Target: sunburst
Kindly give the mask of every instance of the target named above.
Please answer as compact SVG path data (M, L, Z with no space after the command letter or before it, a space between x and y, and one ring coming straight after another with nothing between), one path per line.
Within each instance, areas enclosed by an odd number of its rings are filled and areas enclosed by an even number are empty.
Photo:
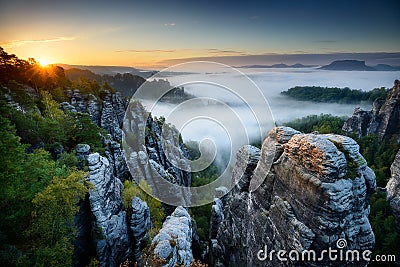
M39 65L43 67L47 67L50 63L49 60L48 60L44 58L42 58L38 59L38 61Z

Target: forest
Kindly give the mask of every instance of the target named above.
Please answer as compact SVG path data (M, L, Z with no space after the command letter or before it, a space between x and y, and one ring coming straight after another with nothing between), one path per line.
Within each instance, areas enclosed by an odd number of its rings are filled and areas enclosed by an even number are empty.
M309 86L296 86L280 93L291 98L302 101L307 101L329 103L352 104L358 104L364 101L367 102L373 102L375 99L380 98L385 99L387 95L389 89L383 87L374 89L370 91L365 91L361 90L351 89L347 87L343 88L331 87Z

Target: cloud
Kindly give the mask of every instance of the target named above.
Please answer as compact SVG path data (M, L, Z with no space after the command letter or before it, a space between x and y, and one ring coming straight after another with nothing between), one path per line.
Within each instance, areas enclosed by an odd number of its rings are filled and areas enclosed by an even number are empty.
M124 52L135 53L171 53L178 52L178 50L173 50L155 49L142 50L138 49L129 49L127 50L117 50L114 52L120 53Z
M164 26L171 27L176 26L176 23L165 23Z
M16 47L26 45L26 44L43 43L55 42L64 41L69 41L74 40L77 38L75 37L59 37L55 38L47 39L29 40L13 40L7 41L0 43L0 45L6 48Z
M125 52L134 53L180 53L184 52L189 53L193 53L202 54L206 56L243 56L248 55L248 54L242 51L230 50L225 50L213 48L208 48L204 49L135 49L117 50L114 52L121 53Z
M336 43L339 41L335 40L325 39L323 40L316 40L313 42L318 43Z
M242 51L230 50L226 50L211 48L207 49L204 49L208 54L221 56L226 55L235 55L242 56L247 55L249 54Z

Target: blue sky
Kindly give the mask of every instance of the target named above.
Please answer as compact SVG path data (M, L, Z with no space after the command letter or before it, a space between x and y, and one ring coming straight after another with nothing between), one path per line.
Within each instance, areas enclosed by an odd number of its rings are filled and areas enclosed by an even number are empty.
M250 62L253 55L272 55L358 53L399 52L400 37L399 33L400 17L397 13L400 9L400 1L249 1L237 3L233 1L104 1L17 1L4 2L0 11L0 45L7 51L22 57L31 57L46 59L52 62L59 62L72 64L154 66L160 67L191 58L223 58L227 56L234 60L228 63L239 65ZM257 58L256 62L275 63L271 57L266 56ZM390 54L389 64L399 62L398 54Z

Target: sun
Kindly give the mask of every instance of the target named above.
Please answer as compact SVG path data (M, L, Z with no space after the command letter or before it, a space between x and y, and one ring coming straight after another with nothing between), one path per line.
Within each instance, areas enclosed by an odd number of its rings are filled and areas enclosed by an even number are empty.
M48 60L44 58L40 58L39 60L38 58L38 63L43 67L45 67L49 65L50 64L49 60Z

